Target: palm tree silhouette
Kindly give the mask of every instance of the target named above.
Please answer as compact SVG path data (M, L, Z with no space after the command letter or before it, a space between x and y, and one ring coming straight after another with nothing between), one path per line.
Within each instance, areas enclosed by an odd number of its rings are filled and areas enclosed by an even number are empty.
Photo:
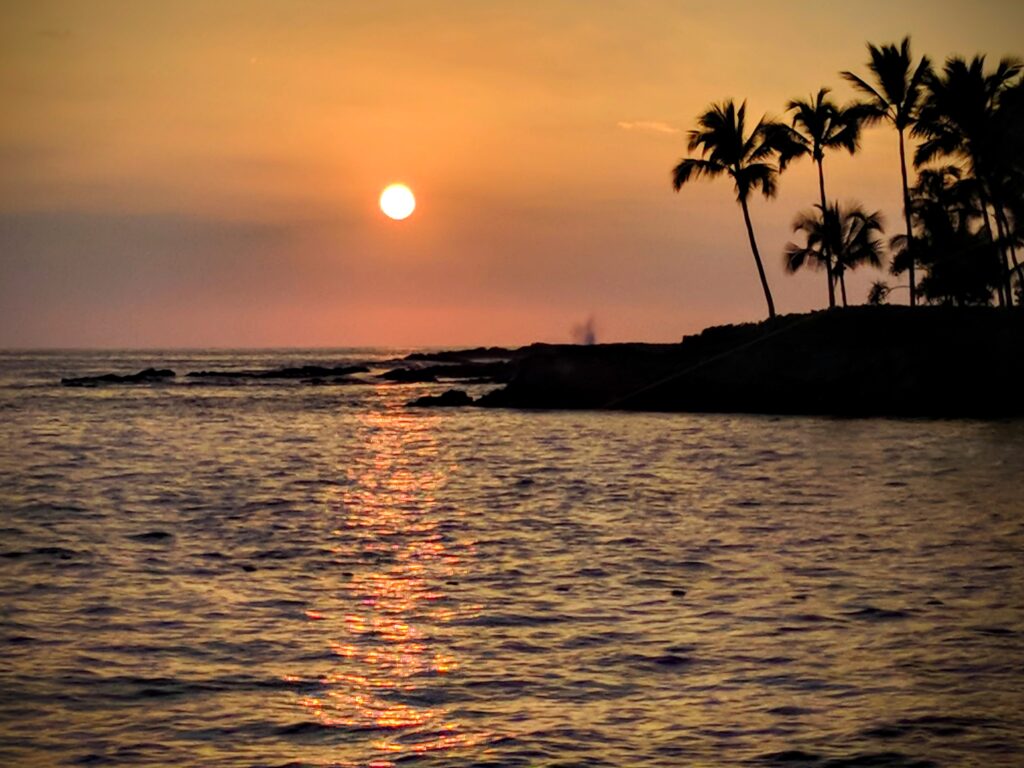
M920 110L913 134L924 139L915 152L915 165L920 166L938 159L960 161L973 178L986 233L990 242L1000 244L992 253L999 262L1003 278L996 283L1000 305L1012 305L1008 248L1003 228L1008 164L1000 134L1003 127L999 110L1001 99L1016 82L1022 65L1011 59L1001 59L994 72L985 73L985 56L976 56L969 62L960 57L949 58L940 74L927 77L928 97ZM993 230L989 207L992 206L998 238Z
M791 100L787 105L787 111L793 112L792 127L782 127L788 140L782 149L779 161L779 170L783 171L791 159L807 155L811 156L817 167L820 199L820 207L823 211L827 206L823 166L825 151L833 149L846 149L851 155L858 149L861 124L870 115L870 110L859 104L841 107L827 97L831 90L823 87L808 100ZM824 266L827 274L829 307L835 307L833 264L827 249L828 244L824 243Z
M877 84L877 89L851 71L845 71L840 74L868 97L869 119L874 120L884 119L892 123L898 131L901 167L905 225L908 239L913 240L910 197L905 148L905 133L915 122L919 105L923 94L923 86L930 70L930 61L924 56L914 68L910 50L910 37L905 37L898 48L892 44L879 47L867 44L870 58L867 66ZM914 264L909 263L910 303L913 307L916 303L916 288Z
M884 232L881 214L877 212L869 213L859 204L842 206L837 202L825 207L815 205L815 211L800 213L793 222L793 232L804 232L806 245L800 246L791 242L787 243L784 255L784 265L787 272L793 273L806 266L817 269L834 261L834 271L840 285L843 307L848 305L845 281L845 272L864 264L881 267L884 247L879 235Z
M1002 172L998 177L999 187L998 195L1004 206L1002 210L997 209L997 220L1001 218L1005 235L1016 275L1016 290L1019 305L1024 305L1024 265L1017 261L1016 247L1024 242L1024 77L1001 93L997 110L994 146L994 154L1003 159Z
M964 176L956 165L921 170L917 185L911 190L912 210L915 229L912 243L904 234L893 237L890 244L893 255L892 272L899 275L911 260L919 263L925 271L919 285L920 294L928 301L956 305L987 304L991 303L993 287L1000 281L1000 265L994 257L995 244L975 223L983 216L979 206L978 181Z
M672 171L673 187L677 192L689 181L703 176L714 178L724 174L733 179L738 203L742 210L746 229L768 308L769 319L775 317L775 307L755 238L747 202L750 192L759 189L767 199L776 195L778 168L771 161L778 155L783 138L778 125L763 116L748 134L746 127L746 102L736 106L732 99L719 104L714 104L698 118L699 128L689 132L688 149L692 152L700 151L700 157L683 158Z

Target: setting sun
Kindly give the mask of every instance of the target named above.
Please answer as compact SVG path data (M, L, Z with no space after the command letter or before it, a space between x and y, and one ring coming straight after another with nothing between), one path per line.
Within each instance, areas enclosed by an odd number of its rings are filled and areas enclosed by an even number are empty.
M412 214L416 206L416 200L410 188L403 184L391 184L382 191L379 201L381 210L390 218L396 220L404 220Z

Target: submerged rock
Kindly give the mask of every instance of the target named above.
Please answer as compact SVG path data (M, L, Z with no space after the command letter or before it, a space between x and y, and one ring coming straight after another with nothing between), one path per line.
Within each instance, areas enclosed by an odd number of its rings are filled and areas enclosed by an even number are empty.
M474 401L464 390L451 389L438 396L423 396L409 403L408 407L462 407L472 405Z
M464 362L444 363L420 367L401 367L390 370L379 376L386 380L408 383L432 383L442 379L469 381L473 383L505 383L510 379L514 370L513 364L508 361L488 361L484 362Z
M367 367L359 365L351 366L332 366L306 365L297 367L288 367L259 371L229 371L209 370L190 372L186 374L186 378L219 379L229 380L234 379L318 379L342 377L358 373L365 373L369 371Z
M352 374L368 372L368 368L360 365L352 366L341 366L329 367L314 365L308 365L299 367L289 367L258 373L256 378L291 379L299 379L333 377L342 377Z
M162 382L175 377L175 371L168 369L161 369L147 368L134 374L122 375L111 373L95 376L61 378L61 384L65 386L86 387L108 384L145 384Z
M395 368L379 375L379 378L394 382L403 383L436 383L437 379L435 375L430 369L410 368Z

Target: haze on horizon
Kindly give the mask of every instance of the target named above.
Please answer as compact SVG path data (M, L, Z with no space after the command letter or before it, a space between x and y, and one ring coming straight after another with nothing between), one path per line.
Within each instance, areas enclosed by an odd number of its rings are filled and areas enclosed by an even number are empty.
M15 2L0 9L0 347L111 347L457 345L570 340L571 329L593 315L600 340L671 341L711 324L757 320L764 316L763 299L731 188L727 181L693 184L673 194L668 172L686 154L685 133L709 102L747 98L751 113L781 116L786 101L830 85L841 102L855 96L837 72L865 70L865 44L895 42L909 33L915 56L987 53L991 62L1019 51L1024 5L1010 2L863 2L852 4L633 1L484 3L466 1L337 3L227 0L207 3ZM781 255L795 214L816 202L815 168L806 158L782 174L778 199L752 201L752 213L778 309L784 313L824 307L824 280L819 274L785 275ZM896 136L886 125L868 129L857 157L828 156L829 196L883 210L891 233L901 232ZM417 212L405 222L390 221L376 207L382 188L402 180L416 192ZM851 301L862 302L875 272L850 279Z

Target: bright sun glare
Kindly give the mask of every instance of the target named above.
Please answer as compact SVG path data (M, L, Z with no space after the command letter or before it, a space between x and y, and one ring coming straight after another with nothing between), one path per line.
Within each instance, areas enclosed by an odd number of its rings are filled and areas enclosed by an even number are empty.
M391 184L382 191L379 201L381 210L390 218L396 220L404 220L412 214L416 206L415 198L410 188L403 184Z

